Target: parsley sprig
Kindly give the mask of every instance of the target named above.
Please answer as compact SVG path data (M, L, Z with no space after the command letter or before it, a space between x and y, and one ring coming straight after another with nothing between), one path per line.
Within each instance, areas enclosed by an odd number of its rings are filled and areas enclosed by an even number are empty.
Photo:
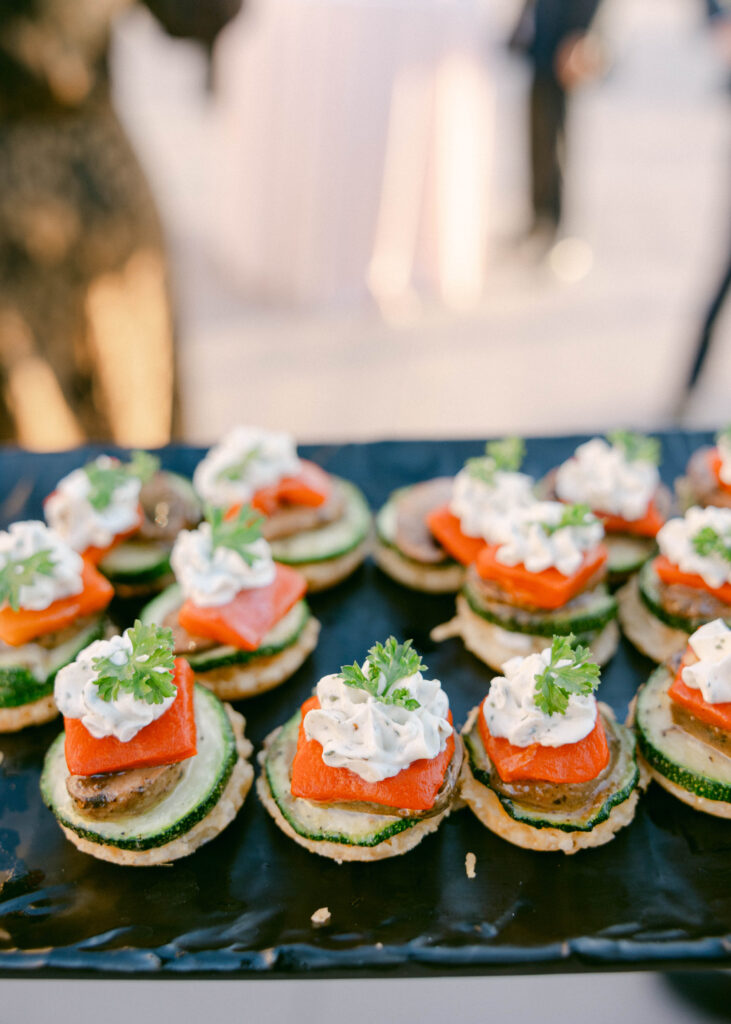
M628 462L643 461L658 465L660 461L661 450L660 441L656 438L625 430L616 430L609 433L607 437L611 444L622 449Z
M248 504L242 506L234 516L226 520L224 509L208 506L204 512L211 529L211 536L213 551L217 548L227 548L236 552L249 567L262 556L250 551L251 545L260 538L264 518Z
M513 436L486 443L485 456L468 459L465 464L469 475L490 485L494 483L495 473L499 471L510 472L519 470L525 455L525 444L522 438Z
M130 692L136 699L149 704L161 704L166 698L175 696L177 688L173 681L174 669L173 638L172 630L152 624L146 625L136 619L134 626L126 630L125 634L132 644L132 650L124 663L120 665L107 656L93 658L92 666L97 676L95 682L102 700L109 702L115 700L120 692Z
M589 648L576 643L576 639L572 633L564 636L553 636L550 663L543 671L535 676L535 692L534 703L538 709L549 715L566 713L569 698L572 694L587 695L592 694L599 684L599 666L591 660L591 653Z
M32 586L37 576L52 576L56 562L50 549L43 549L23 559L9 559L0 571L0 606L7 603L13 611L18 611L20 607L20 591L22 586Z
M731 562L731 537L721 535L712 527L706 526L693 536L691 542L694 549L699 555L706 557L717 555L727 561Z
M97 459L83 467L90 484L90 489L87 497L90 504L98 511L102 511L110 505L113 499L114 491L131 478L137 478L143 484L149 481L158 470L160 465L160 459L145 451L134 451L131 456L129 463L116 462L106 465L100 465Z
M569 527L580 527L591 526L597 521L597 517L593 514L589 506L585 504L577 503L575 504L567 504L563 509L561 517L557 523L553 524L542 522L540 524L549 537L561 529Z
M413 711L420 707L419 701L413 698L406 687L393 688L397 682L427 668L420 656L412 647L411 639L400 643L391 635L384 644L377 643L368 651L367 676L357 663L341 668L340 675L346 685L362 689L382 703L400 706Z
M261 451L260 445L256 445L243 456L235 462L223 468L217 475L217 479L231 482L235 482L244 478L247 469L251 462L260 457Z

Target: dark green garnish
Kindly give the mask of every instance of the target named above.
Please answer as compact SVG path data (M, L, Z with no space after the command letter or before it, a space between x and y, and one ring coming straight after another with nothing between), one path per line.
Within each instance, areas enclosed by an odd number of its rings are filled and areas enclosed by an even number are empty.
M235 482L244 478L248 465L260 456L261 450L260 446L256 445L251 449L241 458L235 462L223 468L217 475L217 479Z
M31 586L35 580L37 576L52 576L55 564L51 549L44 549L23 559L9 559L0 571L0 606L7 603L13 611L18 611L20 607L20 591L22 586Z
M127 629L124 635L132 642L132 650L124 664L118 665L108 656L95 657L91 664L97 676L95 683L103 700L109 702L115 699L121 691L131 693L135 699L151 704L161 704L166 698L175 696L177 688L173 681L174 671L174 643L172 630L152 624L146 626L138 618L133 627Z
M486 443L485 456L468 459L465 464L470 475L490 485L494 484L494 476L497 471L510 472L519 470L525 455L525 444L522 438L514 436Z
M401 706L409 710L415 710L420 707L419 701L412 697L406 687L394 688L397 682L427 668L420 656L412 647L412 641L408 640L403 643L398 643L394 636L390 636L385 644L377 643L368 651L368 676L364 673L360 665L356 664L341 667L340 675L346 685L362 689L382 703Z
M607 434L607 438L613 446L622 448L625 456L629 462L638 461L645 461L656 465L660 463L661 449L660 441L656 438L625 430L616 430Z
M205 511L206 518L211 527L212 548L227 548L237 553L247 565L252 566L261 556L250 551L250 546L260 538L264 518L248 504L241 506L236 515L226 519L224 509L208 506Z
M693 536L691 542L694 549L700 556L707 557L717 555L727 561L731 562L731 537L724 537L713 528L709 526L706 526Z
M549 536L563 528L570 527L581 527L593 525L597 521L597 517L593 513L588 505L578 503L576 504L566 505L563 510L560 520L554 524L550 524L542 522L540 524Z
M591 660L591 653L589 648L576 643L576 639L573 634L553 636L550 663L542 672L535 677L535 692L534 703L540 710L549 715L565 713L568 706L569 698L572 694L587 695L592 694L599 684L600 667Z
M159 458L143 451L134 451L128 463L113 461L108 465L100 465L98 458L83 467L90 484L90 489L86 499L98 511L104 510L111 504L115 490L131 478L137 478L143 485L157 472L160 466Z

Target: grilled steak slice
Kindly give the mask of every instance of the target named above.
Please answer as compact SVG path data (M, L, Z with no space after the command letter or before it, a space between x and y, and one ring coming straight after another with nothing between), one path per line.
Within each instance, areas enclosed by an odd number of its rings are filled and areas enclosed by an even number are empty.
M172 630L174 642L174 654L182 655L210 649L219 645L217 641L209 638L193 635L181 626L178 620L178 609L176 608L168 613L162 621L161 625Z
M175 764L88 776L69 776L66 782L67 790L79 810L90 817L107 818L144 810L156 803L178 783L183 771L183 762Z
M453 477L440 477L414 485L398 500L396 515L396 544L403 554L416 561L428 564L437 564L446 561L448 556L443 547L436 541L427 524L426 517L431 511L448 503L451 497L453 486Z

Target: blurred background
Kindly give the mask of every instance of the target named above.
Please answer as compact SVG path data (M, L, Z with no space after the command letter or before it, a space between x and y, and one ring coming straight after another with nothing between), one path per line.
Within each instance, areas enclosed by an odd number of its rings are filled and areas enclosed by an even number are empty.
M724 0L246 0L2 0L0 27L0 436L34 448L58 449L90 437L139 446L161 445L171 436L208 443L237 421L290 430L306 441L600 431L611 427L718 426L731 419L731 302L727 301L731 239L731 16Z

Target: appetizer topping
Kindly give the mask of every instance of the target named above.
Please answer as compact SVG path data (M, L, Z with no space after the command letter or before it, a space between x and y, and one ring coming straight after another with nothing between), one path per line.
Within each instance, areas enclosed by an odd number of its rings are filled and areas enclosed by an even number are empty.
M0 531L0 607L7 606L15 612L21 609L36 611L44 610L56 601L80 593L84 587L82 575L84 564L80 556L66 544L58 534L40 521L25 521L12 524L7 531Z
M717 449L720 460L720 464L718 468L718 475L721 482L727 485L731 485L731 424L722 431L716 436Z
M237 504L250 502L257 491L274 484L283 478L296 476L300 471L301 465L292 436L284 432L274 432L252 427L240 426L235 428L217 445L213 447L196 468L193 479L195 488L204 500L213 505L227 508Z
M103 455L61 479L45 503L45 515L49 524L77 551L84 551L90 548L108 548L120 535L131 532L141 524L140 493L143 484L152 477L159 467L159 459L145 452L135 452L126 464L115 458Z
M174 667L171 631L154 625L144 625L138 620L132 628L127 629L123 635L94 642L82 651L73 662L61 669L56 678L54 690L56 703L65 718L78 719L93 738L114 737L122 743L127 743L149 724L162 716L175 701L177 690L173 677Z
M322 746L322 759L327 766L347 768L368 782L377 782L394 776L418 760L432 760L443 751L453 730L448 720L449 701L438 680L426 680L421 673L426 667L408 641L400 644L391 636L384 645L377 643L370 649L363 665L343 666L340 673L326 676L317 683L316 694L320 706L308 711L304 719L304 732L307 740L317 740Z
M554 566L563 576L570 576L576 572L585 560L586 553L598 547L604 535L602 524L585 505L565 505L560 502L535 502L526 508L515 509L510 517L503 517L496 526L494 539L498 546L495 555L497 561L508 566L523 565L529 572L538 573Z
M494 678L481 708L490 736L506 738L513 746L525 747L535 744L547 747L557 747L578 742L593 732L597 718L597 704L593 694L599 682L599 667L590 660L590 651L581 645L571 646L574 638L570 636L554 636L551 647L525 657L514 657L503 665L504 676Z
M657 540L661 553L684 574L698 576L710 589L718 589L731 582L731 509L709 506L705 508L693 507L688 510L684 517L671 519L662 527L657 536Z
M275 579L275 567L268 542L261 537L262 518L247 505L240 508L234 516L225 519L222 508L207 508L205 521L194 531L182 531L176 540L171 556L171 564L185 597L199 607L215 607L227 604L241 591L269 586Z
M623 432L609 435L610 443L601 438L595 438L579 446L574 455L557 469L555 481L556 494L563 501L585 503L592 509L632 521L643 518L660 483L659 473L657 468L658 446L657 440Z
M731 703L731 631L722 619L717 619L702 626L689 637L689 647L698 660L683 667L681 671L681 677L686 686L699 690L705 702L710 704Z
M524 442L518 438L506 438L501 441L489 442L486 446L486 456L469 459L462 470L455 477L449 511L459 519L462 532L469 537L477 537L492 540L496 522L515 508L526 507L534 502L533 482L530 476L517 472L524 455Z

